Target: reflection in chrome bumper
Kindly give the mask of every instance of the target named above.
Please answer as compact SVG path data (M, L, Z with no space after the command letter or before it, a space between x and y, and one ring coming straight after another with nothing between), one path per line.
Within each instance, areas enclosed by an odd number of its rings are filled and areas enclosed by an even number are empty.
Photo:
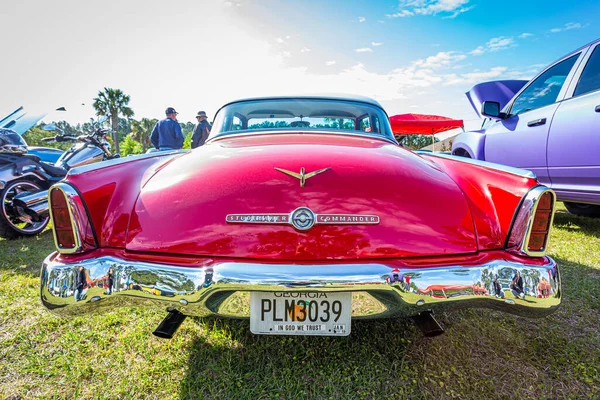
M556 310L561 300L560 279L557 264L549 257L544 265L532 265L503 260L495 260L479 266L455 266L395 269L383 263L339 263L313 265L295 264L272 264L233 262L216 262L208 267L182 267L126 260L107 256L71 263L57 262L55 252L44 261L41 274L41 298L44 305L58 315L65 316L112 309L119 306L149 306L163 310L168 307L176 309L185 314L198 316L249 317L249 291L303 291L310 292L333 291L353 292L353 317L376 318L380 317L413 316L424 310L443 311L465 308L484 307L529 317L542 317ZM83 289L75 287L76 273L80 266L84 267L88 283ZM518 270L523 280L523 293L512 290L510 286ZM107 274L110 267L113 271L112 288L108 287ZM496 294L493 281L496 275L502 289Z

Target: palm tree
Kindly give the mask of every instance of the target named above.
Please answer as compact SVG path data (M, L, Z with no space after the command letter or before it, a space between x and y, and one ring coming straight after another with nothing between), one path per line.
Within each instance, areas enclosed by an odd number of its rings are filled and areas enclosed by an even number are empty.
M150 135L153 129L157 122L157 119L142 118L140 121L134 120L131 121L132 127L132 132L131 134L134 139L141 143L143 148L144 152L150 147Z
M93 106L96 111L96 116L105 115L110 118L113 133L112 134L116 153L119 153L118 124L119 126L119 114L122 114L124 117L131 118L134 114L133 110L128 106L130 100L130 96L126 95L119 89L104 88L104 91L100 91L94 101Z

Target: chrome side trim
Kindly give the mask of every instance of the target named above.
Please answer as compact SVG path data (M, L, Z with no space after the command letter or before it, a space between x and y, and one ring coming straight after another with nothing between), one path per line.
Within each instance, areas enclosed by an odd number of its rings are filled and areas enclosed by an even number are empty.
M529 190L522 200L515 213L511 226L509 237L506 244L507 250L517 254L538 257L546 255L547 241L550 234L555 213L556 203L556 194L550 189L543 185L539 185ZM537 210L540 198L546 193L550 193L553 199L550 219L550 223L545 245L543 251L532 251L528 250L528 245L532 231L535 214Z
M77 175L104 168L123 164L134 161L151 158L158 157L165 157L189 152L192 150L184 149L170 151L156 152L146 154L130 156L121 158L117 158L86 165L79 166L74 168L69 171L67 176Z
M461 162L479 166L504 172L510 173L522 177L536 179L536 175L531 171L519 168L512 167L494 163L480 160L457 156L449 154L428 152L420 151L416 150L415 153L421 155L449 159Z
M48 309L61 316L81 315L94 311L110 310L122 306L140 306L160 309L175 308L187 315L243 318L248 316L248 291L281 292L299 291L306 292L352 292L354 296L365 296L369 299L363 305L355 304L353 316L363 318L408 317L416 315L424 310L445 311L465 308L484 307L530 317L540 317L552 313L559 305L562 297L558 267L552 259L546 258L544 263L538 265L498 259L476 266L451 265L439 267L400 268L380 262L336 263L312 265L284 263L280 264L253 262L214 262L208 265L183 267L146 262L131 261L111 256L104 256L71 263L57 260L57 253L52 253L44 262L41 273L41 301ZM75 286L75 276L80 267L84 268L90 287L82 293ZM514 294L510 286L518 271L523 279L523 293ZM114 283L110 294L107 285L109 267L114 271ZM497 275L500 290L497 294L493 281Z

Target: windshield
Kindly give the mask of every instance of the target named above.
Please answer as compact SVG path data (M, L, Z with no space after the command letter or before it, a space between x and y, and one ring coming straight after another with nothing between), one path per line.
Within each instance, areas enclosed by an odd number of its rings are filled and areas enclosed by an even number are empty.
M269 99L265 100L252 100L233 103L222 108L216 115L209 138L213 138L224 134L259 131L263 133L288 131L308 131L312 130L327 131L334 133L353 133L391 138L392 136L387 115L378 107L361 102L324 99Z

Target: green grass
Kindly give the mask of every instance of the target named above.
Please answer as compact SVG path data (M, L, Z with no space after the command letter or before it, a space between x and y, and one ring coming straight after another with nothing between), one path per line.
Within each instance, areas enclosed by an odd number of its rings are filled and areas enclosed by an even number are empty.
M343 338L311 337L255 336L250 333L248 321L236 321L187 319L172 341L165 341L150 335L164 314L138 309L121 309L108 313L71 319L56 318L40 305L38 272L42 260L53 248L51 233L47 231L36 238L0 242L0 398L188 398L249 399L356 398L360 399L449 398L514 398L522 399L599 398L600 392L600 221L570 216L561 207L555 219L550 252L562 267L564 301L560 311L545 319L531 320L487 310L472 310L438 315L439 319L447 329L447 334L433 339L424 338L408 320L359 321L353 323L351 336Z

